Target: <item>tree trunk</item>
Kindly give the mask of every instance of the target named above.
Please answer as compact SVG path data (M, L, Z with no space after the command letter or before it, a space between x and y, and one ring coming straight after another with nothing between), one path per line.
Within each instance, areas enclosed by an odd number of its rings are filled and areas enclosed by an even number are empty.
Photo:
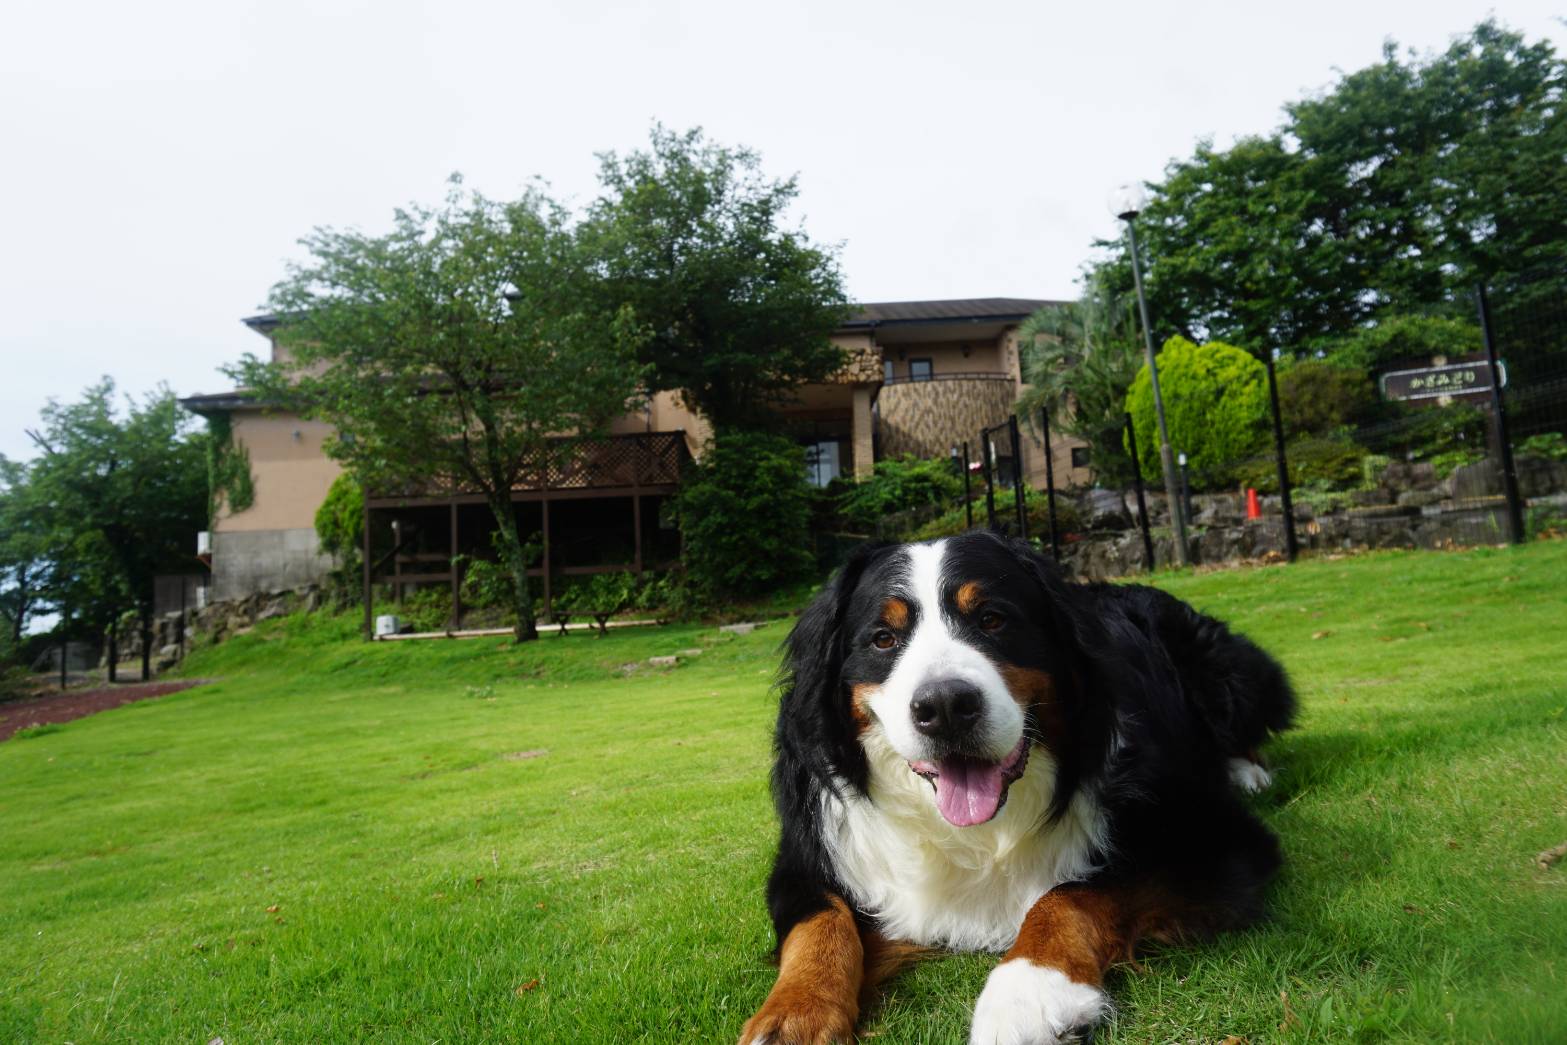
M490 503L491 510L499 528L500 537L498 550L511 575L513 583L513 607L516 617L514 636L517 643L538 639L538 632L527 572L528 568L527 556L517 527L515 509L509 498L492 499Z

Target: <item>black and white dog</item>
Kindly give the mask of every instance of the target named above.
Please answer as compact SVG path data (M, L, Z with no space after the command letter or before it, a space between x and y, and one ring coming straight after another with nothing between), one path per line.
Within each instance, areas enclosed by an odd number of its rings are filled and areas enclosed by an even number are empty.
M1236 793L1270 783L1255 750L1291 722L1295 701L1282 668L1254 644L1167 594L1148 587L1067 583L1052 564L1021 543L977 532L929 543L875 548L858 553L803 614L788 640L772 784L783 831L767 897L779 944L778 982L741 1034L742 1045L851 1041L863 999L880 979L928 948L1005 953L976 1001L971 1043L1055 1043L1092 1027L1108 1010L1103 974L1145 938L1168 940L1244 925L1260 916L1266 887L1281 862L1277 842Z

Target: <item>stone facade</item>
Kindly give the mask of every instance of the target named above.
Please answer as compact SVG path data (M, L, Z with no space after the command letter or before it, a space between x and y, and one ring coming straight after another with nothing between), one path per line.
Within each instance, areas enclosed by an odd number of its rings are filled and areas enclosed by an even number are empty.
M974 445L981 428L1003 422L1012 412L1017 390L1012 378L1000 374L996 378L972 377L902 382L883 386L879 396L879 424L880 454L884 459L908 455L923 458L948 457L952 446L967 441ZM971 455L977 460L979 451L971 446Z

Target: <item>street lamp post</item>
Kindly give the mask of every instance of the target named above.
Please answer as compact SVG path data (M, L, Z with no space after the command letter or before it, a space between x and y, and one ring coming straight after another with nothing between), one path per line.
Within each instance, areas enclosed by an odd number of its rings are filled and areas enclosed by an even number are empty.
M1159 381L1155 352L1142 276L1135 231L1135 220L1143 204L1141 187L1134 185L1119 190L1113 205L1117 217L1126 223L1129 248L1145 344L1160 442L1160 456L1165 486L1174 532L1174 552L1177 565L1188 566L1187 538L1184 514L1178 495L1175 463L1169 438Z

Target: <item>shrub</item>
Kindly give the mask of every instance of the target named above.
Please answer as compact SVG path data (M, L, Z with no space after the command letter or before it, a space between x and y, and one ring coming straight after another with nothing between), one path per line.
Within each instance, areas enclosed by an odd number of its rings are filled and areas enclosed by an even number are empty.
M395 613L416 632L426 632L443 631L450 626L452 610L451 593L447 586L431 585L405 594Z
M1561 432L1548 432L1531 436L1520 443L1517 449L1518 456L1526 455L1556 460L1567 460L1567 439Z
M699 463L691 468L676 499L676 510L684 541L684 565L687 578L699 591L711 596L756 594L806 575L813 567L809 526L812 497L807 481L803 448L783 436L752 432L728 432L715 435Z
M342 565L358 564L362 539L364 502L362 487L345 471L336 478L316 513L314 523L322 551L337 558Z
M947 505L961 498L963 487L961 475L955 474L952 462L944 458L923 460L908 456L877 462L872 476L861 482L844 485L835 498L835 510L842 522L851 528L862 532L875 526L878 521L891 514L934 505Z
M1292 489L1309 488L1325 491L1350 489L1365 485L1368 455L1364 447L1345 437L1302 436L1286 443L1286 456ZM1271 455L1259 455L1249 460L1236 469L1236 477L1241 485L1266 493L1278 493L1276 459Z
M1202 477L1209 486L1228 485L1238 464L1261 448L1266 440L1268 409L1265 366L1243 350L1217 341L1199 346L1180 336L1168 340L1158 358L1161 388L1173 452L1186 452L1192 475ZM1140 463L1145 478L1156 484L1161 473L1160 446L1149 371L1145 363L1136 376L1127 397L1127 410L1132 414Z
M1359 423L1374 402L1370 380L1364 370L1344 367L1320 360L1305 360L1281 369L1277 376L1282 422L1287 436L1324 433L1340 427Z
M1415 315L1390 315L1381 319L1374 325L1324 347L1328 359L1339 365L1371 372L1393 368L1396 363L1427 362L1433 356L1459 356L1477 353L1483 348L1480 332L1473 323L1454 319Z
M1437 478L1446 478L1460 467L1475 463L1483 459L1486 455L1482 449L1471 447L1463 447L1434 454L1428 459Z
M592 574L574 586L571 606L574 611L591 617L598 626L600 637L606 633L608 619L635 603L639 594L639 583L635 575L628 572Z
M336 478L316 513L314 523L322 551L333 557L336 564L328 576L328 585L335 599L352 604L359 601L361 590L363 519L364 500L362 487L345 471Z

